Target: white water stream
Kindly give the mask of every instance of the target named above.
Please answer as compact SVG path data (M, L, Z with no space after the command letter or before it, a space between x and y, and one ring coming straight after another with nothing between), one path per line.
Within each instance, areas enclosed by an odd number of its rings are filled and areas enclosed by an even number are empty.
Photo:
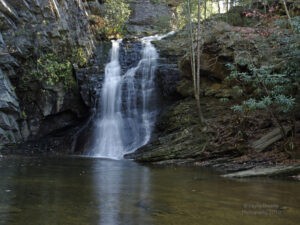
M121 40L112 41L111 57L110 61L105 68L105 78L102 90L99 109L101 112L99 118L96 119L96 139L90 154L90 156L117 159L122 159L124 154L134 151L145 144L150 140L157 113L156 101L155 72L157 65L157 60L159 56L156 49L150 41L159 40L174 33L170 33L163 36L154 36L146 37L141 39L142 45L142 57L136 67L129 69L122 77L119 59L119 53Z

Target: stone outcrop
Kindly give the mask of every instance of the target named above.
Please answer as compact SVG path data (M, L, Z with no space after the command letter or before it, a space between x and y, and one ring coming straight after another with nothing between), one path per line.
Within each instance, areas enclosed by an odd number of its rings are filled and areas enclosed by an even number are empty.
M3 40L1 33L0 34L0 149L4 144L11 143L15 143L21 140L21 134L18 123L18 119L20 118L21 114L19 103L14 89L8 77L10 75L15 73L14 67L19 66L12 56L8 53L6 45Z
M185 50L181 48L177 45L174 45L174 42L180 42L181 34L175 33L175 34L163 39L159 41L154 42L154 46L155 45L159 52L160 60L158 61L157 72L157 80L161 93L162 97L166 100L170 100L172 101L177 100L181 98L177 88L179 83L182 79L183 75L182 71L179 69L178 64L180 58L184 56Z
M21 141L34 141L42 138L67 135L68 130L79 125L81 121L88 117L90 108L95 104L87 92L88 79L86 74L99 72L98 70L92 71L91 66L86 69L73 65L73 79L79 81L69 89L61 82L54 85L49 85L31 74L37 63L38 58L50 52L59 56L77 49L83 49L87 58L91 57L94 51L94 37L89 26L89 16L100 11L101 7L98 1L79 1L36 0L32 1L14 0L3 0L0 4L0 74L1 96L0 116L1 144L14 143ZM83 70L85 75L79 75ZM88 92L93 89L89 87Z
M129 20L127 24L127 29L130 34L141 36L145 36L158 33L156 32L165 32L171 29L171 23L170 23L172 16L172 12L170 7L166 4L153 1L149 0L136 0L134 1L130 1L131 15Z
M0 68L0 148L5 144L9 143L13 143L17 142L21 140L21 135L19 127L17 122L20 116L20 110L18 101L16 95L10 82L4 72Z
M225 162L235 162L239 158L253 150L252 141L272 131L274 125L267 116L260 112L260 119L254 114L249 124L241 125L246 121L240 121L239 117L233 113L230 107L236 102L242 101L243 97L233 88L235 84L229 82L225 79L231 73L225 64L234 63L242 68L248 63L258 67L272 63L276 65L284 59L280 58L280 49L273 46L274 43L265 37L273 32L273 29L267 29L244 27L235 27L223 22L207 21L203 24L203 50L201 60L201 107L208 126L200 124L197 114L197 108L193 99L193 79L191 73L190 59L188 51L189 47L188 32L184 30L171 37L154 43L160 52L162 58L158 70L158 78L167 95L176 96L170 106L166 108L158 120L152 141L135 152L124 157L143 162L164 162L168 163L185 161L190 162L213 161L213 159L221 159ZM265 159L270 164L276 161L276 157ZM284 38L284 32L278 32L278 38ZM280 160L289 157L284 153ZM259 157L266 157L261 152ZM167 82L173 79L177 82ZM265 160L260 160L263 165ZM276 141L281 140L277 137ZM227 100L222 102L223 98Z
M196 158L201 155L203 150L205 150L207 136L201 135L201 129L198 125L197 116L195 109L194 111L195 103L193 100L184 100L174 104L164 111L158 120L156 127L155 135L153 139L150 143L134 152L124 157L144 162L152 162L193 158Z

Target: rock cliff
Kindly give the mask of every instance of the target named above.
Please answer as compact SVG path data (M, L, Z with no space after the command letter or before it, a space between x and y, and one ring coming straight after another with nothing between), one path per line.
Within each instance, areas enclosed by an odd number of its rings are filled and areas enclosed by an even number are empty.
M91 32L88 19L97 6L98 1L90 1L89 3L79 0L73 1L41 0L28 1L22 0L2 0L0 4L0 82L1 88L0 121L0 133L1 145L9 143L16 143L29 140L35 140L68 128L77 125L79 121L87 116L88 108L79 93L80 87L76 84L70 88L66 88L62 82L58 82L51 86L32 74L37 65L40 58L49 53L64 56L66 52L70 52L74 49L82 49L87 58L91 56L94 49L94 37ZM75 71L71 75L75 81ZM74 64L73 71L77 68Z
M86 126L93 126L88 122L94 113L94 108L97 104L97 97L103 81L104 67L109 57L110 42L103 41L103 37L98 35L95 18L104 18L105 10L104 1L92 0L35 0L31 1L25 0L2 0L0 4L0 82L1 88L0 93L1 97L0 104L0 132L1 148L5 145L15 149L15 144L20 143L19 147L20 151L45 152L54 150L63 152L72 151L74 140L78 137L84 136L81 131L86 131ZM128 1L131 7L131 15L126 27L131 36L140 36L170 29L170 19L174 3L164 4L147 0L140 0L136 1ZM165 88L174 78L164 78L160 77ZM165 68L160 68L161 73L166 73ZM131 62L121 59L125 64ZM83 142L88 140L84 137Z

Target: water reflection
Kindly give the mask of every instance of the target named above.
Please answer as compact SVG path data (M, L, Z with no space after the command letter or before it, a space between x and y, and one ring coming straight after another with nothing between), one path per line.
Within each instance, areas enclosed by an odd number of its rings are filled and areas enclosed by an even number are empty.
M221 178L214 173L197 168L171 167L147 167L128 161L118 161L87 158L33 159L10 159L0 160L0 225L160 225L165 224L180 225L184 224L193 225L215 225L226 224L237 225L241 224L248 225L272 225L299 224L300 218L300 183L294 182L267 179L231 180Z
M93 174L94 184L94 190L99 201L99 205L100 215L99 224L103 225L140 224L151 224L151 220L147 212L147 208L143 202L147 202L146 205L150 204L150 177L149 168L138 166L134 163L128 163L128 161L100 160L102 161L95 161Z
M14 171L15 169L11 168L13 169L2 171L4 172L0 173L1 177L0 188L0 225L3 221L3 224L7 224L7 222L9 218L9 212L13 212L14 210L10 204L4 204L7 202L11 202L13 201L13 197L11 187L12 187L11 182L12 176L14 175ZM3 170L0 164L0 171ZM0 159L0 163L1 163L1 157Z

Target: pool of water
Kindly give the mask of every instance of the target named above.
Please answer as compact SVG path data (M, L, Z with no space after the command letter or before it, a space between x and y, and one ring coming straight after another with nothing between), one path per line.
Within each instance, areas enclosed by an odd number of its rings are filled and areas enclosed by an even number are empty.
M161 167L145 166L129 161L119 161L90 158L73 158L0 158L0 225L7 225L146 225L280 225L299 224L300 218L300 182L266 179L252 179L232 180L222 178L214 172L195 167Z

